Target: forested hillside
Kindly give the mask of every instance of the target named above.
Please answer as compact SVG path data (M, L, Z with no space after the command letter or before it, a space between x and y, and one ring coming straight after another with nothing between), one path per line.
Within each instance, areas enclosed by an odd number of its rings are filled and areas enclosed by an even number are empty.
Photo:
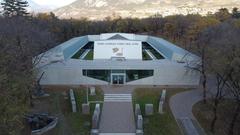
M58 17L67 19L72 18L78 19L84 17L86 17L92 20L102 20L108 16L115 17L119 16L124 18L129 17L145 18L155 14L153 13L159 13L164 16L180 14L185 14L183 15L192 14L198 14L205 15L210 12L212 13L216 12L219 8L224 7L230 9L233 7L240 7L240 1L236 0L179 0L77 0L72 3L63 7L57 9L53 11Z

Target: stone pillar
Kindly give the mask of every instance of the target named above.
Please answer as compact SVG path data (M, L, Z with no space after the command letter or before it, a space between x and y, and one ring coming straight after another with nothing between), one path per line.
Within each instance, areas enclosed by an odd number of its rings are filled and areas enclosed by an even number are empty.
M72 112L75 112L73 113L77 112L76 103L74 93L72 89L70 89L69 93L70 97L70 101L72 106Z
M165 88L162 92L160 99L159 104L158 112L161 114L163 114L163 108L166 96L166 92Z
M100 115L101 109L100 111L101 107L100 109L100 104L96 104L93 116L92 117L92 129L94 130L99 129L99 125Z
M162 92L160 100L164 102L165 102L166 95L166 91L165 88Z
M153 110L154 112L153 108L153 104L145 104L145 115L149 116L147 115L153 115Z
M142 115L138 115L137 122L137 124L136 135L143 135L144 134L143 129L143 119Z
M141 111L140 106L141 105L137 104L135 106L135 116L137 120L138 115L141 115Z
M95 110L92 118L92 129L98 129L99 116L97 112Z
M76 103L75 101L70 102L72 103L72 111L73 113L77 112Z
M90 95L92 96L96 95L96 92L95 87L90 87Z
M90 115L90 106L87 102L87 104L82 104L82 114L88 115L89 113Z
M99 130L97 129L92 129L91 131L91 135L99 135Z
M138 130L137 128L136 133L136 135L144 135L144 134L143 130Z
M163 114L163 106L164 102L162 101L160 101L159 104L159 109L158 110L160 114Z
M137 122L137 129L143 129L143 119L142 115L138 115Z
M100 105L101 104L97 104L96 103L95 108L94 112L95 110L98 114L99 116L100 114L100 110L101 112L100 108L101 110Z

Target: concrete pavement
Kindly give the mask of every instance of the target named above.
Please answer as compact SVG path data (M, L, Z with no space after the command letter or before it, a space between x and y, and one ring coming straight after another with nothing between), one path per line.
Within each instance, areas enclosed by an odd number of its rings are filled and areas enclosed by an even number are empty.
M196 135L205 134L204 131L199 124L193 114L192 111L193 106L200 101L203 100L203 93L202 89L198 88L197 88L190 91L183 92L171 97L170 102L169 104L172 112L180 127L183 128L183 132L187 135ZM210 77L208 78L207 89L207 97L208 99L211 95L212 92L213 94L216 90L215 80L214 77Z
M134 89L134 87L130 86L102 86L101 88L103 89L104 93L104 100L101 117L100 124L100 131L101 135L135 135L136 130L135 125L134 115L132 101L132 93Z

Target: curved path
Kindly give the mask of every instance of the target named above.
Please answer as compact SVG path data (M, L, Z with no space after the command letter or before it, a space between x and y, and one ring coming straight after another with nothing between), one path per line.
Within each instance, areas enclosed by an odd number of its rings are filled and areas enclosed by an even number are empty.
M180 93L170 98L170 107L175 118L184 135L205 135L205 132L197 121L192 112L192 109L193 105L202 100L203 100L203 94L202 90L198 89L193 90Z
M188 135L189 134L190 135L195 134L193 135L205 134L204 132L198 123L192 112L193 105L197 103L202 100L203 100L203 92L200 88L196 88L196 89L189 91L184 92L177 94L174 96L170 98L170 102L169 104L173 114L178 123L181 128L183 128L183 132ZM214 81L213 77L209 77L207 87L209 91L207 93L207 97L210 97L210 93L214 92L215 90L215 79Z
M193 105L202 100L203 98L202 94L204 93L201 90L197 89L195 90L193 90L180 93L174 96L170 99L170 107L175 118L177 119L181 118L188 117L192 119L196 119L195 118L192 113L192 109Z
M196 88L196 89L189 91L184 92L177 94L174 96L170 98L170 107L175 118L188 117L192 119L196 119L195 118L192 113L192 109L193 105L202 100L203 100L203 92L200 88ZM214 93L216 90L215 80L214 77L210 76L212 77L208 77L207 84L207 97L210 97L211 93Z

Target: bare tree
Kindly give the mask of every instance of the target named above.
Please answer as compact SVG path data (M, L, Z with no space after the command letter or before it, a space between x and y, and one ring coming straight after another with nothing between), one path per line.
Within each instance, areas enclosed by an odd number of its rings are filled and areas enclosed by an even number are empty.
M235 28L235 27L231 24L235 22L226 22L219 25L215 27L209 28L207 36L208 35L211 39L209 40L209 44L211 55L211 57L209 63L210 70L216 77L217 82L216 85L217 86L216 91L212 91L213 95L211 99L212 99L213 103L213 112L214 116L211 123L211 128L212 132L214 132L215 126L215 124L218 118L217 116L218 114L218 107L221 101L227 96L231 98L233 97L229 94L232 93L237 104L235 112L231 124L230 122L229 131L229 135L233 135L233 131L236 120L239 114L240 108L240 72L240 40L238 36L240 33L240 29Z
M222 75L218 73L216 73L216 87L217 85L216 92L215 90L213 94L212 92L212 96L211 98L212 104L213 118L211 122L211 128L210 128L213 133L215 133L215 125L218 118L218 109L219 105L224 99L228 93L226 90L226 83L230 74L231 73L225 73Z
M193 48L193 52L194 52L201 58L194 61L190 61L192 62L187 63L187 67L194 70L199 72L201 75L201 81L203 93L203 99L204 103L206 103L207 89L207 73L209 61L209 48L208 44L209 40L210 40L208 36L202 36Z
M0 128L1 134L8 135L15 135L19 134L19 130L23 129L22 117L27 111L31 101L29 97L33 88L33 83L35 79L32 58L38 54L45 50L52 44L54 45L54 40L49 32L41 26L34 24L28 20L24 18L19 17L3 18L0 17L0 26L5 26L0 28L0 91L0 109L1 113L0 120Z
M234 128L236 123L238 119L238 117L240 113L240 55L239 55L240 51L238 49L238 56L236 57L235 57L234 61L233 61L231 66L233 70L232 74L231 74L229 79L228 82L228 87L229 87L234 98L233 98L236 103L236 105L232 119L230 123L228 134L231 135L235 134L234 133Z

